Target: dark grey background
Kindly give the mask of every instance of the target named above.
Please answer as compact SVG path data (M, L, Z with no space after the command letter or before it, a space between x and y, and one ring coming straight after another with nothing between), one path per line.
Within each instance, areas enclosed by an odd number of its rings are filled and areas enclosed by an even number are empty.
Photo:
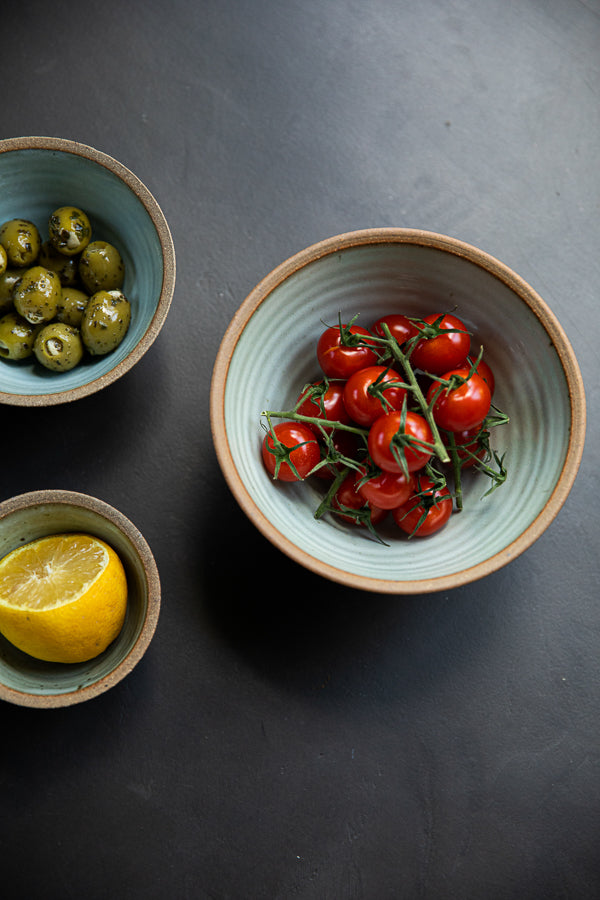
M57 409L0 408L0 497L49 486L84 491L115 505L139 527L154 551L162 579L163 605L156 636L145 658L125 681L93 702L62 710L39 711L0 705L0 893L5 900L137 898L443 900L586 900L600 896L600 691L598 578L599 484L598 479L600 219L600 2L567 0L112 0L96 4L36 1L2 6L0 67L0 136L53 135L76 139L113 155L137 174L158 199L172 228L179 274L171 312L157 342L134 370L100 394ZM208 420L209 383L215 354L227 324L250 289L279 262L320 238L379 224L441 231L479 246L515 269L543 296L561 321L578 356L587 388L589 421L586 450L575 488L553 525L526 554L486 580L452 592L416 597L373 596L322 581L289 561L253 529L229 493L215 459Z

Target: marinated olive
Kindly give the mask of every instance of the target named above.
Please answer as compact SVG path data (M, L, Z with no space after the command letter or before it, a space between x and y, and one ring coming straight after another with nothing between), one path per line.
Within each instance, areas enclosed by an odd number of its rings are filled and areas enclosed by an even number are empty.
M17 269L7 269L0 277L0 314L13 310L13 292L15 286L22 276L23 272Z
M1 243L0 246L0 275L4 274L7 268L8 260L5 248Z
M15 360L25 359L32 354L35 337L38 329L13 310L0 319L0 358Z
M35 266L26 270L22 277L15 287L13 293L13 301L16 311L34 325L51 320L56 313L58 303L61 298L62 290L58 275L42 266Z
M25 219L15 218L4 223L0 228L0 242L6 250L8 265L18 267L32 266L36 261L40 250L41 242L40 234L35 224Z
M64 206L54 211L49 219L48 226L50 242L58 252L67 256L72 256L81 252L89 243L92 231L88 217L83 211L72 206Z
M126 333L130 323L131 311L129 302L121 291L115 290L109 291L99 291L91 296L83 316L81 327L81 335L86 349L93 355L103 355L112 351L119 345Z
M120 289L123 284L125 271L123 261L117 248L105 241L98 240L90 243L83 251L79 260L79 274L85 288L92 294L101 290L107 291Z
M83 355L83 346L79 330L67 324L59 322L53 322L44 326L39 330L35 339L33 350L38 361L49 370L62 372L71 370L80 362Z
M62 296L57 306L56 319L59 321L77 328L80 328L84 312L87 306L89 299L89 295L77 288L71 287L63 287L62 292Z
M78 271L79 258L75 256L67 256L57 251L49 241L45 241L41 247L39 256L37 260L38 264L55 272L59 277L62 286L76 286L79 280Z

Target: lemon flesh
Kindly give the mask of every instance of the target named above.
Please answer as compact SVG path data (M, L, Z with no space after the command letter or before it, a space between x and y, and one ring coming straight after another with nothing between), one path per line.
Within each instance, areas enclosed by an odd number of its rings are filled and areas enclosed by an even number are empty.
M115 639L123 626L127 603L127 580L121 560L112 548L98 538L85 534L59 534L42 538L19 547L0 560L0 633L25 653L42 660L65 663L83 662L98 656Z

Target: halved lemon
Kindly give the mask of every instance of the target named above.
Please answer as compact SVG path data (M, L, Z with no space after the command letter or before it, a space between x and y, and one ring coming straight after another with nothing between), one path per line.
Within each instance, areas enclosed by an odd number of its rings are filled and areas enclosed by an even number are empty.
M12 643L27 654L42 660L65 663L83 662L100 655L117 636L123 626L127 603L127 584L125 571L119 556L110 546L94 536L80 533L68 533L44 537L17 548L0 560L0 632Z

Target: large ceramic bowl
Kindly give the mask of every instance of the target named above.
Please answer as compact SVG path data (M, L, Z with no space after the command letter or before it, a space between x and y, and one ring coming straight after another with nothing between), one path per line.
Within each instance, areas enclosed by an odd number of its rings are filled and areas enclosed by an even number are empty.
M0 503L0 559L22 544L50 534L69 532L84 532L96 536L112 546L120 557L126 572L128 587L128 600L126 618L121 632L103 653L90 661L74 664L58 664L37 660L20 651L0 635L0 699L19 705L33 707L61 707L80 703L107 691L132 671L147 650L156 628L160 606L160 581L153 555L147 543L139 531L124 515L101 500L77 492L49 490L23 494Z
M124 260L126 273L123 289L132 306L132 321L125 338L115 351L104 356L90 357L70 371L62 373L50 372L35 362L33 357L18 363L0 360L0 402L14 405L37 406L63 403L91 394L113 382L132 368L154 342L167 316L175 285L175 253L169 228L157 201L135 175L110 156L77 142L52 137L22 137L0 141L0 224L14 218L29 219L37 225L43 240L47 238L49 216L57 208L68 204L82 208L89 216L94 239L103 239L117 246Z
M481 250L444 235L408 229L382 228L347 233L315 244L279 265L247 296L227 329L216 358L211 389L211 419L216 452L226 480L244 512L269 540L295 561L331 580L370 591L403 594L444 590L476 580L511 562L537 539L554 519L572 487L581 459L585 429L585 395L577 361L561 325L541 297L513 271ZM313 518L320 496L314 485L274 483L264 470L260 456L262 410L289 410L303 385L320 376L314 348L324 326L360 314L359 323L368 326L384 313L401 312L417 316L454 310L475 333L496 376L495 404L511 417L494 438L498 450L506 449L508 481L491 495L479 500L489 485L473 478L466 487L465 508L439 533L426 539L390 539L387 547L369 539L363 528Z

